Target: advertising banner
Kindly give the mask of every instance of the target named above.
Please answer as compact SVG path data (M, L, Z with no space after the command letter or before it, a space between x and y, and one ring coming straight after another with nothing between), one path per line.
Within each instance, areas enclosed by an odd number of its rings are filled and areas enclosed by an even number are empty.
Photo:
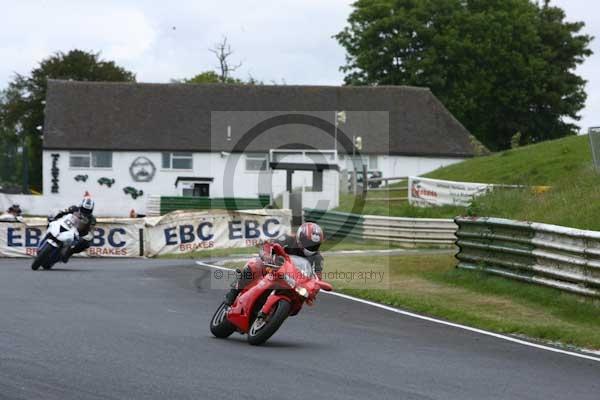
M448 181L417 177L409 177L409 191L408 195L410 204L418 206L438 206L447 205L466 206L470 205L474 197L480 195L484 194L493 189L494 185L489 184L462 182Z
M206 249L255 246L260 240L273 239L291 231L291 210L274 210L210 211L177 211L161 217L152 217L136 219L99 219L92 236L90 249L78 256L101 257L137 257L146 256L151 257L164 254L179 254ZM36 255L38 246L46 232L47 220L43 218L27 218L20 222L0 222L0 257L30 257Z
M23 257L34 256L38 245L46 226L43 220L36 220L38 219L20 222L0 222L0 257Z
M140 252L143 248L141 247L140 236L144 234L140 232L144 227L144 219L102 219L97 222L96 228L92 234L90 248L75 256L106 257L138 257L143 256ZM27 218L20 222L0 222L0 257L30 257L36 255L38 246L46 232L47 220L40 218Z
M91 257L144 257L143 251L144 219L99 219L92 236L90 248L84 253Z
M146 255L150 257L165 254L180 254L205 249L209 249L253 246L261 240L273 239L291 231L291 210L246 210L244 211L217 211L195 212L178 211L166 215L162 217L146 218L145 241Z

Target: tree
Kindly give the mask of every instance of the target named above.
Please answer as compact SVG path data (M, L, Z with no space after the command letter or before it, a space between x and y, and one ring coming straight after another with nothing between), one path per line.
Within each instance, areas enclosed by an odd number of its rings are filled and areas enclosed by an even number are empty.
M205 71L190 78L179 80L171 80L175 83L189 83L196 84L219 83L231 84L248 85L262 85L263 83L250 75L249 76L246 81L236 78L232 77L228 77L225 82L222 82L220 76L216 72L212 71Z
M230 65L229 58L233 53L230 46L227 41L227 37L225 35L221 42L217 43L212 49L208 50L214 54L219 62L218 72L212 71L205 71L190 78L179 80L173 80L173 82L180 83L205 84L210 83L240 84L255 85L260 85L263 83L250 75L246 81L231 76L231 73L238 69L242 64L241 62L235 65Z
M238 69L242 64L241 62L237 64L233 65L230 63L229 58L233 53L230 46L227 42L227 37L223 36L221 42L215 44L213 48L208 50L215 55L219 63L218 67L220 72L219 79L221 83L229 83L228 80L232 78L230 78L231 73Z
M21 177L19 173L21 166L20 161L21 163L20 157L18 157L18 137L12 132L0 123L0 186L4 186L7 184L18 184Z
M340 69L346 74L344 83L358 85L404 85L427 86L468 129L491 150L509 149L513 135L522 131L521 144L571 135L577 127L565 118L577 120L586 100L585 81L574 73L574 68L592 54L588 47L592 37L579 33L585 24L565 22L565 13L546 0L541 4L527 0L357 0L348 21L348 26L334 37L347 51L347 63Z
M30 185L37 190L41 190L42 184L42 132L44 120L44 111L47 83L47 79L66 79L84 81L135 81L135 75L111 61L101 60L99 53L92 53L79 50L72 50L67 53L59 52L44 60L36 68L32 70L29 76L17 75L2 94L3 100L0 104L0 126L22 138L28 149L30 178Z
M221 77L216 72L212 71L205 71L188 79L184 79L180 82L185 83L193 83L197 84L214 83L241 84L245 83L237 78L227 77L224 82Z

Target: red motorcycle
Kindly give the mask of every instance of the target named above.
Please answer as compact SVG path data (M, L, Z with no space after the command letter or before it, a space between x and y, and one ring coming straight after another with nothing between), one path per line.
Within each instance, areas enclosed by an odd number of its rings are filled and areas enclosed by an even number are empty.
M263 243L258 257L252 259L247 263L253 273L253 278L240 293L231 307L222 302L212 318L210 324L210 329L213 335L219 338L225 338L237 331L243 334L247 334L248 343L255 345L263 344L276 332L288 316L293 316L299 313L304 303L312 305L320 289L328 291L333 290L331 284L321 280L314 271L313 265L305 258L287 254L281 245L274 243Z

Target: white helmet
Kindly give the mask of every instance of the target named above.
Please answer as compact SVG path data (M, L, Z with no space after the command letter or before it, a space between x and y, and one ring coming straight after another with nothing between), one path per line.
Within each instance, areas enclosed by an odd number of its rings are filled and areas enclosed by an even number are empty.
M91 215L93 212L95 204L88 192L86 192L83 199L80 204L79 209L80 212L84 215Z

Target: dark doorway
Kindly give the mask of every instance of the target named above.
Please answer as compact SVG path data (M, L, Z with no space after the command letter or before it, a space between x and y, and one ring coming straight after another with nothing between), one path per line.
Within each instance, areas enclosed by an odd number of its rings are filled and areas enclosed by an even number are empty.
M209 184L207 183L195 183L193 189L193 196L196 197L209 197Z
M210 183L194 183L188 187L184 187L182 190L182 196L205 197L209 197L210 193Z

